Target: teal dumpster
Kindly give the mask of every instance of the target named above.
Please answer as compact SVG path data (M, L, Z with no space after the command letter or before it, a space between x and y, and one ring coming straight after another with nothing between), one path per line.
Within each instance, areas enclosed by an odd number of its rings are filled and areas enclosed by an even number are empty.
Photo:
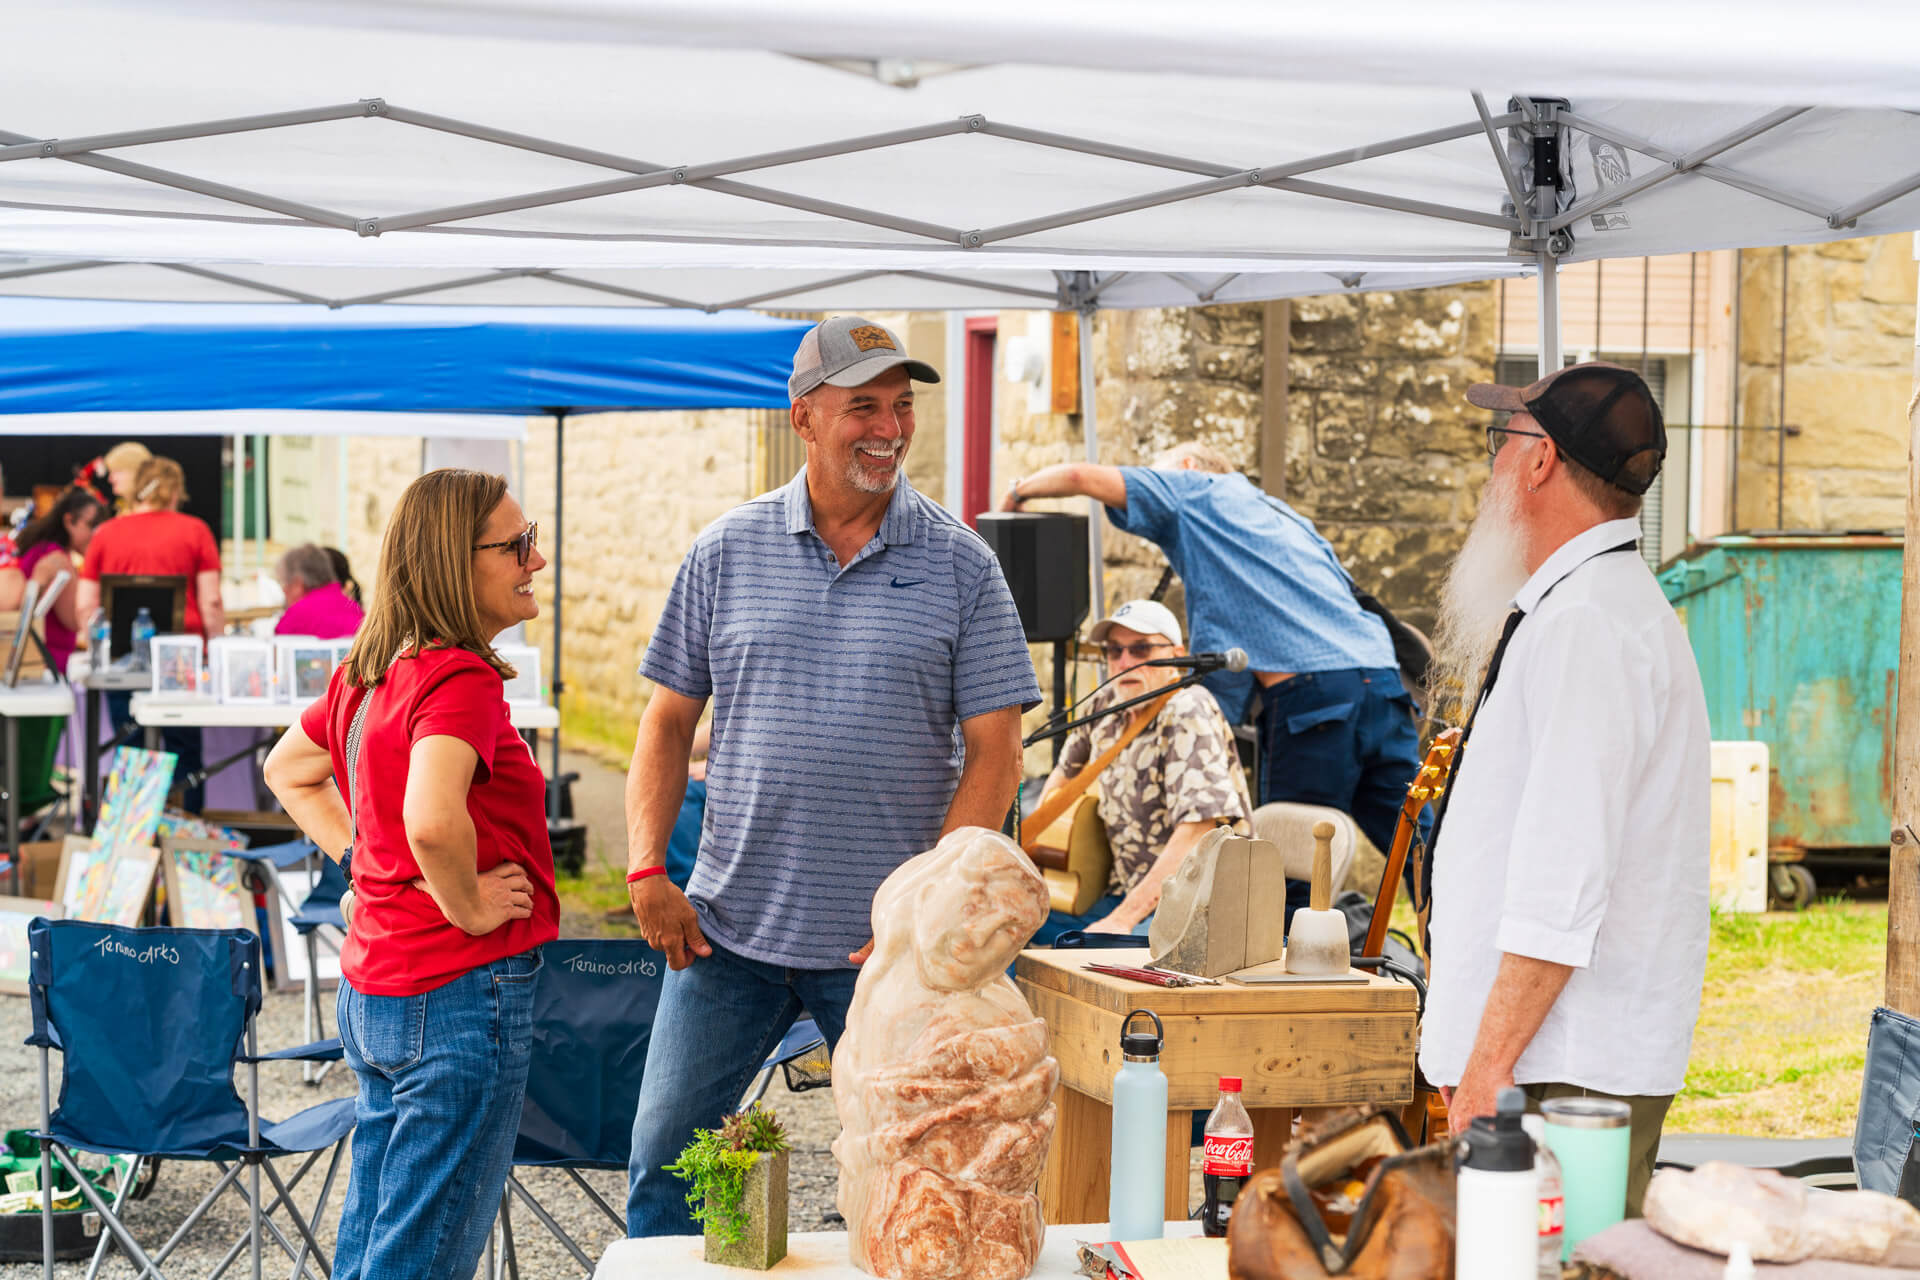
M1890 834L1895 695L1899 657L1902 538L1883 534L1727 535L1693 547L1658 575L1663 589L1685 626L1700 668L1714 740L1764 740L1770 751L1769 849L1775 859L1816 855L1813 862L1884 864Z

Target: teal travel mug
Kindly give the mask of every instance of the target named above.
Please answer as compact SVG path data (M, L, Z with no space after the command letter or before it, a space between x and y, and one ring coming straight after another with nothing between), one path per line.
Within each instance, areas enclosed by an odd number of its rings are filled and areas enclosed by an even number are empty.
M1627 1104L1613 1099L1590 1097L1568 1097L1545 1100L1541 1105L1546 1143L1562 1167L1564 1206L1563 1258L1568 1258L1580 1241L1623 1220L1630 1141L1630 1111Z

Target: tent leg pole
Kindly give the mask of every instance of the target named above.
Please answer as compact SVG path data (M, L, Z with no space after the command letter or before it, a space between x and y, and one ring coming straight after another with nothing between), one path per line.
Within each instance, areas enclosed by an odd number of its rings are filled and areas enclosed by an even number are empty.
M268 457L267 436L257 434L254 438L253 499L254 521L256 533L257 568L265 570L266 544L268 539L267 518L266 467Z
M1538 376L1543 377L1561 367L1562 360L1560 294L1556 258L1550 250L1542 249L1538 255Z
M1097 423L1097 398L1094 379L1094 308L1082 306L1078 312L1078 334L1081 410L1086 461L1093 464L1099 463L1099 443ZM1097 619L1107 616L1104 601L1103 545L1102 540L1104 512L1098 500L1089 499L1089 552L1093 617Z
M553 414L555 421L555 453L554 526L552 534L553 603L553 650L551 666L551 688L554 707L558 710L563 689L561 667L563 579L564 558L561 554L564 491L563 474L564 427L567 414L565 409L554 409ZM557 724L550 734L550 779L548 795L548 816L550 824L560 818L561 734Z
M1888 1007L1911 1017L1920 1016L1920 766L1920 619L1915 616L1915 604L1920 601L1920 460L1909 465L1903 568L1900 649L1895 715L1891 847L1884 1001ZM1910 408L1910 448L1920 449L1920 413Z
M247 443L244 434L235 434L232 443L232 481L231 485L233 550L236 571L244 571L246 563L246 524L247 506L246 473Z

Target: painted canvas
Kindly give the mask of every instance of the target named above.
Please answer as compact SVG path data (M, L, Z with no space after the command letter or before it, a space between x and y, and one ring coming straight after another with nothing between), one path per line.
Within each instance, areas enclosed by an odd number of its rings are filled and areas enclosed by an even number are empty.
M160 858L160 850L149 846L142 848L116 848L105 875L94 882L100 891L83 899L74 914L77 918L132 927L139 925L150 897Z
M57 901L0 896L0 992L26 995L30 973L28 942L28 925L36 917L59 919L65 915Z
M107 780L99 813L92 835L96 845L107 850L152 846L174 774L177 758L173 753L119 747L115 753L113 766Z
M90 900L104 899L105 883L112 858L112 850L98 845L88 837L69 835L65 840L57 878L55 895L64 917L85 918L80 913L81 904Z
M200 928L254 928L252 898L242 880L243 863L206 842L169 840L164 849L164 869L169 921L176 926Z

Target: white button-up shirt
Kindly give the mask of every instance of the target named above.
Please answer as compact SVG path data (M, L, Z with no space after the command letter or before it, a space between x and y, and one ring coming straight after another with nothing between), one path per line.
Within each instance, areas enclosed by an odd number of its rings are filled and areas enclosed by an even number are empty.
M1432 915L1433 977L1422 1033L1421 1066L1434 1085L1456 1085L1462 1077L1503 952L1532 957L1576 970L1515 1067L1516 1083L1564 1082L1618 1095L1671 1095L1683 1082L1702 988L1709 929L1709 727L1697 667L1682 626L1638 553L1602 554L1639 536L1635 520L1599 524L1569 540L1540 565L1514 599L1524 613L1463 755L1435 859Z

